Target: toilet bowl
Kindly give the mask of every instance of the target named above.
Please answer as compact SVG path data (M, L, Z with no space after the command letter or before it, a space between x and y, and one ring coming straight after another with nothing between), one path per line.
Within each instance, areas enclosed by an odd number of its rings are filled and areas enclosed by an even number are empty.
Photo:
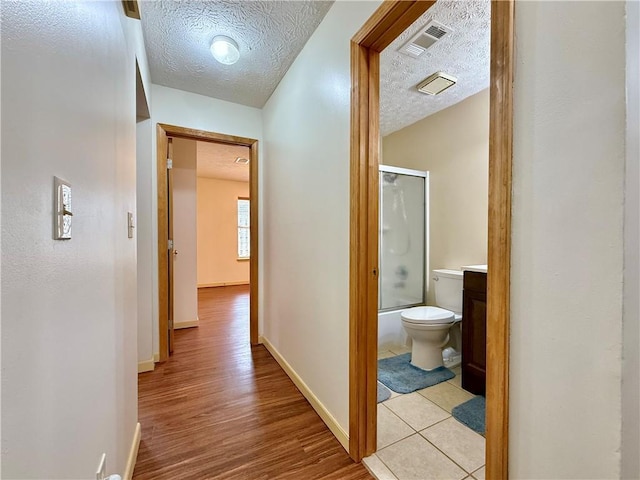
M428 306L409 308L401 313L402 324L405 330L412 340L411 364L424 370L432 370L443 365L442 348L449 342L449 330L455 322L455 313L438 307Z
M462 271L439 269L441 270L433 270L435 290L436 306L421 306L410 308L401 312L402 325L408 335L412 340L411 364L424 370L432 370L444 365L442 349L449 342L450 332L454 334L453 343L456 349L461 349L459 328L450 328L462 320L462 283L463 275Z

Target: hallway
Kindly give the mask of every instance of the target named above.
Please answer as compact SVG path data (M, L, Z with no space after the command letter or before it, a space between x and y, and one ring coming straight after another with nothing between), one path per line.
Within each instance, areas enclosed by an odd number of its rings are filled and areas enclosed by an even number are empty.
M199 327L175 331L175 353L166 363L156 365L155 371L139 375L139 417L142 428L142 438L134 475L135 480L155 479L202 480L211 478L230 479L268 479L279 478L312 479L372 479L363 465L354 464L315 412L263 346L249 347L248 314L249 286L198 289Z

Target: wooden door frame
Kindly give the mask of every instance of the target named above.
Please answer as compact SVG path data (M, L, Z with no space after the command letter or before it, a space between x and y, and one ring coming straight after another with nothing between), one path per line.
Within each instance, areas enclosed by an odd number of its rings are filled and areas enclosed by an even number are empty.
M250 345L258 345L258 260L259 256L258 245L259 234L258 159L258 141L259 140L157 123L157 183L158 213L158 248L159 340L159 362L166 361L169 357L167 336L161 333L168 331L168 263L167 256L168 246L167 215L167 160L166 156L168 137L180 138L249 147L250 189L251 208L250 213L250 318Z
M379 53L434 4L434 1L406 1L390 0L383 3L351 41L351 141L350 272L350 455L356 462L376 451L377 404L376 393L377 366L378 256L379 122ZM508 412L511 212L511 181L513 122L514 16L514 0L493 0L491 6L491 32L488 237L487 340L486 464L488 478L508 478Z

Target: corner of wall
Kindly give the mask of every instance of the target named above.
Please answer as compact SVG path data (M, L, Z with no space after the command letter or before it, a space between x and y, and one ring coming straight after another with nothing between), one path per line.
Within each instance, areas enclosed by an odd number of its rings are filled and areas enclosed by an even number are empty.
M640 382L638 376L640 368L640 328L639 324L640 312L640 219L640 142L639 138L640 126L640 3L635 0L626 0L626 136L625 221L623 347L622 396L622 437L621 460L621 479L640 479Z

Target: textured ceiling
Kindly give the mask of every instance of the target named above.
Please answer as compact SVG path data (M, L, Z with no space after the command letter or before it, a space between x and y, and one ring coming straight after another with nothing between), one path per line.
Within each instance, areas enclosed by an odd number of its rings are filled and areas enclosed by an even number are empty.
M457 103L489 86L490 34L490 0L440 0L388 47L381 53L381 81L380 86L381 132L384 136L414 123L430 115ZM416 59L397 51L430 20L435 20L454 29L452 33L446 35ZM426 95L418 92L416 86L428 76L439 71L450 74L457 78L457 84L436 96Z
M310 36L324 17L333 2L310 0L303 1L193 0L158 0L140 2L143 29L152 78L154 83L254 107L262 107ZM440 0L381 53L381 83L380 88L381 132L384 136L455 104L489 86L490 0ZM454 29L417 59L398 53L399 49L432 18ZM208 50L212 39L217 34L232 36L238 43L242 54L236 65L226 66L215 61ZM458 83L436 97L417 92L416 85L437 70L457 77Z
M249 158L250 151L248 147L207 142L197 141L196 151L197 165L197 177L204 177L243 182L249 182L249 165L236 164L235 161L237 157Z
M259 108L264 105L285 73L329 9L334 1L255 1L205 0L189 1L157 0L139 2L143 30L153 83ZM238 42L241 56L235 65L223 65L214 60L209 50L212 39L217 35L228 35Z

